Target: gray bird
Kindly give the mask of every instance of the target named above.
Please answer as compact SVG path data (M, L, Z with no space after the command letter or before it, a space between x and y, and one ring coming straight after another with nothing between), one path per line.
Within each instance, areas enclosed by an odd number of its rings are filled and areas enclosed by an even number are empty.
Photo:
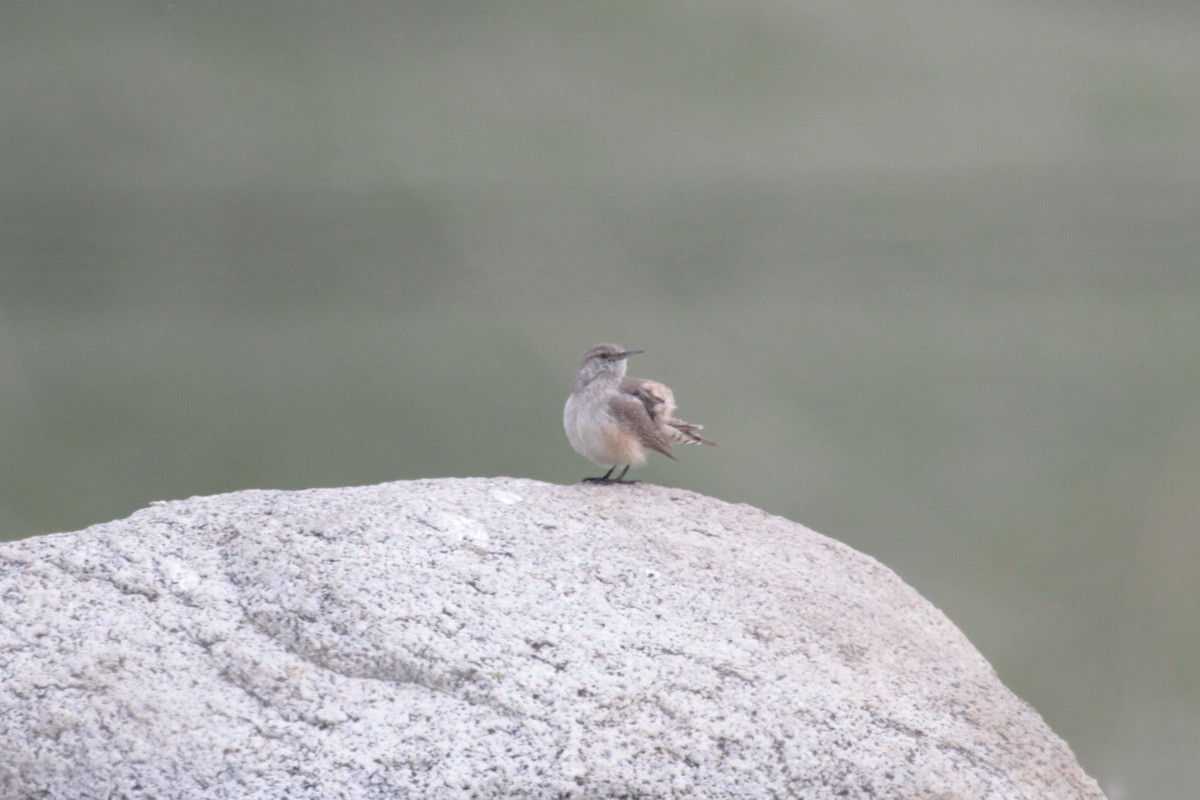
M584 354L577 377L564 409L564 429L573 448L582 455L609 469L605 476L583 479L590 483L638 483L623 479L630 467L645 463L648 448L675 460L670 444L719 444L697 434L703 426L673 418L675 403L672 390L661 382L626 376L627 358L644 351L625 350L617 344L607 343L593 346ZM617 478L610 477L617 466L624 466Z

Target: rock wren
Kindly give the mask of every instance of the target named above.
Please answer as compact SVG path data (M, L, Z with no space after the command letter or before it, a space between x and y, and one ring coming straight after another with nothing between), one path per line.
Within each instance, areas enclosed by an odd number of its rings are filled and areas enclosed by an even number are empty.
M630 467L645 463L648 448L674 459L670 444L718 444L697 434L702 426L673 418L675 403L672 390L660 382L626 376L626 358L643 350L625 350L619 345L608 343L593 346L584 354L579 371L564 409L564 428L572 447L582 455L610 470L603 476L583 479L589 483L638 483L623 479ZM610 477L618 465L625 467L615 479Z

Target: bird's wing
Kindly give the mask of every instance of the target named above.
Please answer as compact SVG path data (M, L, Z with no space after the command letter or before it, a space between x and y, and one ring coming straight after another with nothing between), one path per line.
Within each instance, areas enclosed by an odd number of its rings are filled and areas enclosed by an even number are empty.
M670 420L675 408L675 403L672 390L664 384L656 381L625 376L620 382L619 389L622 393L632 396L643 404L649 417L655 422L661 424Z
M634 397L644 405L647 413L659 428L661 437L670 444L699 444L715 446L719 443L699 435L698 431L703 429L702 425L673 418L675 404L672 389L657 381L626 376L622 380L619 387L621 392Z
M632 431L638 438L642 445L674 459L668 441L664 436L659 424L650 414L644 401L639 397L622 391L613 395L609 401L609 409L614 419L622 428Z

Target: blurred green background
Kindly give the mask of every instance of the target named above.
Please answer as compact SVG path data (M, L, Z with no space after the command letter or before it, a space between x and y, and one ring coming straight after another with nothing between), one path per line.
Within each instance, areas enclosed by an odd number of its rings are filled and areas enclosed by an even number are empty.
M351 485L430 476L505 475L568 483L598 471L567 446L560 411L584 348L603 340L646 349L630 372L670 383L685 419L702 422L723 448L681 450L679 464L656 458L638 477L754 505L801 522L879 558L946 612L994 664L1003 680L1042 713L1113 799L1200 797L1200 5L1190 2L795 3L778 0L613 3L41 2L9 1L0 12L0 531L6 539L77 528L127 515L154 500L251 488Z

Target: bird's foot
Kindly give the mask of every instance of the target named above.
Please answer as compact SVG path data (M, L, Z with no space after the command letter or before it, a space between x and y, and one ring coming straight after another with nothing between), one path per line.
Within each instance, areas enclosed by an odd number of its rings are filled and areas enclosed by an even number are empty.
M615 466L611 468L604 476L585 478L583 483L612 484L637 485L642 481L634 480L625 480L625 476L630 469L630 465L626 465L620 474L615 478L610 477L615 470Z

